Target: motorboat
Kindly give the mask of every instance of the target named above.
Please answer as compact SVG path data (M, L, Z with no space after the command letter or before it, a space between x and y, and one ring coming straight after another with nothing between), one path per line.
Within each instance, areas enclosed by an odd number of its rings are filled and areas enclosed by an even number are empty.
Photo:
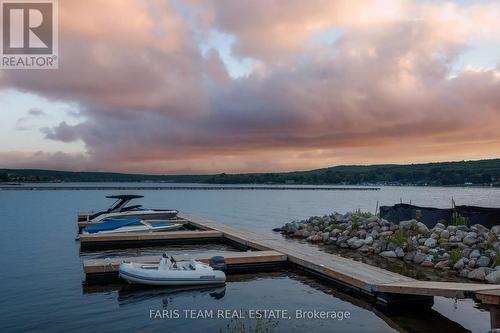
M211 260L211 265L193 260L187 260L177 261L172 257L169 258L165 253L158 264L148 264L128 262L121 263L119 267L119 276L128 282L134 284L170 286L207 285L223 284L227 278L222 270L225 266L223 257L213 257Z
M133 199L143 198L143 195L113 195L105 197L117 200L106 210L79 215L79 222L92 222L99 223L105 220L114 219L120 219L139 218L145 220L164 220L177 218L176 217L179 211L170 209L153 209L143 208L142 205L134 205L126 206Z
M173 231L181 228L183 224L169 222L164 220L145 220L137 218L131 219L108 219L95 225L85 227L82 233L87 234L100 233L98 234L109 233L116 233L139 232Z

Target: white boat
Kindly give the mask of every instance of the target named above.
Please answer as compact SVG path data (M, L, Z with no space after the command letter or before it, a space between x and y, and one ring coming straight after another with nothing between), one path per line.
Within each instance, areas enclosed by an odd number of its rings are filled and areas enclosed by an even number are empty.
M175 261L173 257L168 258L165 253L158 264L126 263L121 263L119 267L119 276L130 283L150 285L171 286L196 285L208 285L223 284L226 279L225 273L221 270L217 270L207 264L193 260Z
M115 203L110 206L107 210L89 213L87 215L79 217L79 221L93 222L98 223L108 219L140 218L145 220L156 219L175 219L179 211L170 209L151 209L143 208L142 205L138 205L126 206L131 200L144 197L140 195L114 195L106 197L108 198L116 199Z
M156 220L144 220L136 218L134 219L126 219L106 220L101 223L84 228L82 234L91 234L96 233L100 234L113 233L146 232L171 231L180 229L183 224L175 223L171 223L170 221Z

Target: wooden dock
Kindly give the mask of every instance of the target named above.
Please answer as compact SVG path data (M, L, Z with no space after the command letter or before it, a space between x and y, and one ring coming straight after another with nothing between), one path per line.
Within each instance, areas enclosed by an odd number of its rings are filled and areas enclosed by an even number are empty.
M189 215L183 214L182 217L198 227L210 230L216 230L223 233L223 237L242 244L250 248L262 250L272 250L282 253L287 256L288 262L299 268L303 269L316 275L333 281L342 285L356 289L366 294L377 296L381 294L395 295L439 296L455 298L474 298L488 304L500 304L500 285L473 283L438 282L426 281L421 281L376 267L336 255L323 253L315 246L285 239L279 234L265 236L246 231L209 220ZM381 301L388 300L384 296Z
M215 230L196 230L192 231L182 231L160 232L141 232L119 233L93 234L83 234L79 236L81 250L123 247L137 247L172 244L190 244L205 243L222 242L223 233Z
M262 264L286 261L287 265L307 272L343 288L355 291L374 298L378 301L386 304L408 302L427 304L432 303L433 297L438 296L453 298L472 298L476 301L496 309L500 303L500 285L473 283L464 283L421 281L376 267L336 255L324 253L316 246L287 239L278 234L264 235L186 214L180 214L179 218L186 220L192 225L203 230L170 232L123 234L85 235L81 237L82 246L90 244L121 242L132 246L142 246L157 241L166 241L181 242L188 239L191 243L206 240L225 242L244 250L252 250L252 252L226 252L222 254L229 264L245 263L252 264L254 268ZM122 260L149 262L158 262L160 257L136 257L134 258L119 258L111 260L85 260L84 265L85 272L89 277L96 274L116 274L117 267ZM500 327L500 317L495 310L491 310L493 327ZM208 258L196 255L196 259L207 260ZM493 319L493 312L498 319Z
M176 261L192 259L208 263L209 259L214 256L224 256L227 267L227 271L233 271L238 272L250 270L256 270L261 271L264 267L276 269L278 267L283 267L287 261L287 256L276 251L260 251L232 252L226 251L207 254L183 255L172 255ZM148 264L155 263L159 263L161 256L142 256L140 257L114 258L110 259L92 259L84 260L83 266L86 277L86 283L91 283L105 279L110 279L118 277L118 268L121 262L136 262Z

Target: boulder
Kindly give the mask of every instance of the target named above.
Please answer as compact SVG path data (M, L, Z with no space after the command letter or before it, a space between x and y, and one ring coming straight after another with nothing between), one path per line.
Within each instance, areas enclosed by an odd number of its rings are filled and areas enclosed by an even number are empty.
M406 261L410 262L414 260L416 253L416 251L409 251L411 252L406 253L403 258L404 261Z
M421 266L426 267L434 267L434 263L430 260L426 259L421 263Z
M351 249L357 249L364 245L364 241L361 239L359 239L355 237L348 240L347 243Z
M373 244L374 240L372 236L367 236L364 240L364 244L369 245Z
M395 258L397 257L397 253L396 255L395 251L382 251L384 252L380 252L379 255L387 258Z
M435 247L437 243L437 241L436 240L432 238L429 238L425 240L424 245L425 246L431 248Z
M450 232L447 230L443 230L440 234L440 238L444 239L448 239L450 236Z
M462 277L466 278L470 272L470 270L465 268L461 270L459 274L460 277Z
M373 249L369 246L365 244L366 245L361 246L358 250L359 251L365 253L371 252Z
M485 280L486 276L486 271L484 267L480 267L469 272L467 276L467 278L474 280L483 281Z
M471 251L469 255L469 258L473 259L478 258L482 255L481 254L479 250L477 249L475 249Z
M399 228L402 230L410 230L412 226L413 225L419 223L416 220L412 219L413 220L408 220L399 222Z
M479 224L476 224L472 226L471 225L470 229L475 232L479 235L482 235L490 231L489 230L489 229L484 226Z
M490 258L486 256L481 256L477 259L476 264L476 266L481 267L487 267L490 263Z
M444 224L442 223L436 223L436 224L433 229L437 229L436 228L440 229L444 229L446 228Z
M377 254L385 250L386 248L386 242L380 239L376 240L375 240L373 244L374 252Z
M496 225L492 227L490 231L492 233L498 236L500 235L500 225Z
M417 264L421 264L425 259L426 258L426 254L425 254L421 252L416 252L415 256L414 257L413 262Z
M486 279L488 283L493 284L500 284L500 270L496 270L486 275L485 279Z
M442 269L447 268L451 265L450 264L449 260L441 260L443 261L439 261L434 267L438 269Z
M294 233L294 237L305 238L309 237L311 234L310 232L305 229L300 229L302 230L298 230Z
M463 238L463 243L466 245L471 246L475 244L479 241L477 237L478 236L470 235L471 234L476 234L474 233L470 233Z
M463 269L465 265L464 260L463 258L459 259L453 266L453 268L456 270L461 270Z
M404 257L405 253L404 251L401 247L397 247L395 251L397 257L400 258Z
M421 222L417 222L416 226L418 233L422 235L427 236L431 233L430 232L428 228L425 224Z

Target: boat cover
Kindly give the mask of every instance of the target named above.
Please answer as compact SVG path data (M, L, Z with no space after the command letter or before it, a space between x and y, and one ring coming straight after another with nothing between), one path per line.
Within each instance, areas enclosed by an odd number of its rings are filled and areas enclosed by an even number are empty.
M112 230L142 221L141 219L137 218L132 218L130 219L108 219L103 222L98 224L94 226L87 226L84 230L89 233L96 233L100 231L103 231Z

